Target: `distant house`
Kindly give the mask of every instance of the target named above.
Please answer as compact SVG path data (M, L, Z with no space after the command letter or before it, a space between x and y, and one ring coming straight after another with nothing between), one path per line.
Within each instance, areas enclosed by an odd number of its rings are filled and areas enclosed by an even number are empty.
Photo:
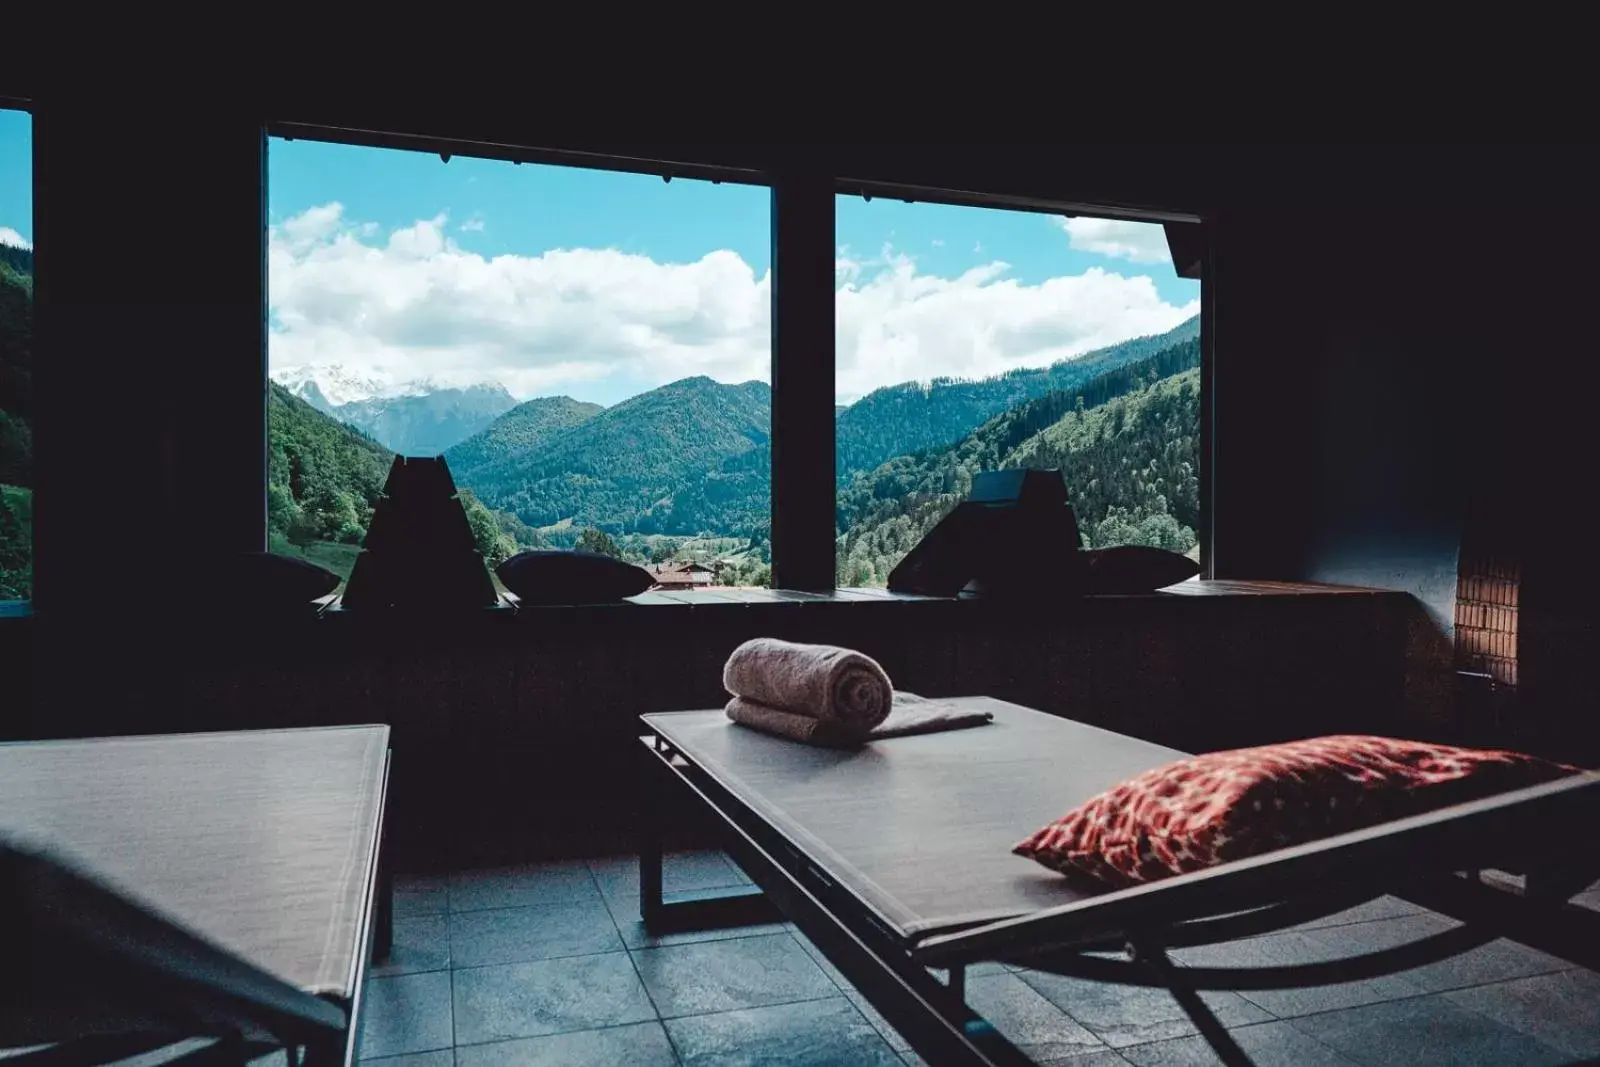
M714 572L710 567L695 561L670 561L662 564L646 566L646 570L655 578L656 584L654 588L662 590L684 590L707 587L713 584Z

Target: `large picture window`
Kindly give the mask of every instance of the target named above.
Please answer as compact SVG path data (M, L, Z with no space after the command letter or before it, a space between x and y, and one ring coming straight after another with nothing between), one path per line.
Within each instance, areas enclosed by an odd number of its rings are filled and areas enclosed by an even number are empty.
M34 483L32 362L33 358L33 299L32 118L28 112L0 109L0 601L28 600L32 598L33 578L32 496Z
M588 548L654 567L663 586L770 584L770 191L759 187L325 143L271 139L268 150L269 545L275 551L300 555L348 575L393 455L445 455L484 553L491 564L523 548Z
M1062 469L1086 547L1142 543L1199 557L1200 282L1177 275L1161 224L843 196L836 202L837 578L842 586L883 585L893 566L967 494L978 471L1014 467ZM995 546L997 551L1027 551L1029 546Z

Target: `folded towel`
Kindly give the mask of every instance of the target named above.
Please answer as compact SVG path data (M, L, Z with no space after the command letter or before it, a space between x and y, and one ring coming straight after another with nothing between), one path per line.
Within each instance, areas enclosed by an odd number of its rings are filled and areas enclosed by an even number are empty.
M737 696L728 703L726 713L731 720L768 733L806 743L831 747L846 747L872 740L966 728L985 724L992 721L992 713L964 708L927 699L910 692L894 692L892 710L883 721L864 735L837 722L780 710Z
M736 647L724 666L723 683L732 696L783 712L828 721L859 737L883 722L889 714L894 693L889 678L878 663L860 652L828 645L799 644L772 638L756 638Z

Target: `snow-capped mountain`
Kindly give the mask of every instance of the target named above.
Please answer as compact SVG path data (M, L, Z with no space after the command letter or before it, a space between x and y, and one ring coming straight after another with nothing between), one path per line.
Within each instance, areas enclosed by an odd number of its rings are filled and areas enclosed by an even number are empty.
M397 453L412 455L435 455L473 435L517 404L514 398L498 383L481 383L460 387L443 385L432 379L394 382L334 365L275 369L270 376L291 393L321 411L359 429Z
M397 383L359 371L349 369L337 364L319 366L311 365L273 369L270 377L293 394L326 411L331 407L371 398L420 394L429 391L416 382Z

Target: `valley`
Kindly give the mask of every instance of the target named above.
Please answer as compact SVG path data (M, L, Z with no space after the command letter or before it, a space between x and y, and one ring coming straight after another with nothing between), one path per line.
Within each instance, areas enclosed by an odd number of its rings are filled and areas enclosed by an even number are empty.
M838 580L845 585L881 585L899 558L966 493L978 470L1022 466L1062 468L1086 544L1147 544L1193 554L1198 548L1199 319L1192 318L1165 334L1132 340L1047 367L973 380L945 379L882 388L838 410ZM482 550L491 564L524 548L591 548L639 563L692 559L718 567L724 584L761 584L770 579L769 539L771 390L763 381L728 384L693 376L604 407L566 397L541 397L515 404L443 449ZM428 396L358 397L319 406L274 382L269 497L273 541L343 572L354 554L315 545L358 545L392 456L396 419L383 411L387 405L418 411ZM340 413L360 413L364 422L341 423ZM319 391L314 381L302 379L300 392Z
M478 545L490 565L526 548L589 548L642 564L694 559L717 569L720 583L757 585L770 583L771 389L765 382L724 383L698 376L671 382L608 407L559 395L518 402L499 384L388 386L334 369L317 374L298 368L274 373L268 392L268 531L270 547L349 575L395 453L446 456ZM897 561L968 492L975 472L1002 467L1061 467L1086 545L1148 544L1194 554L1198 527L1199 342L1197 317L1164 334L1135 339L1045 367L979 379L941 379L888 386L837 409L837 577L843 585L881 585ZM29 596L32 564L32 252L0 246L0 599Z

